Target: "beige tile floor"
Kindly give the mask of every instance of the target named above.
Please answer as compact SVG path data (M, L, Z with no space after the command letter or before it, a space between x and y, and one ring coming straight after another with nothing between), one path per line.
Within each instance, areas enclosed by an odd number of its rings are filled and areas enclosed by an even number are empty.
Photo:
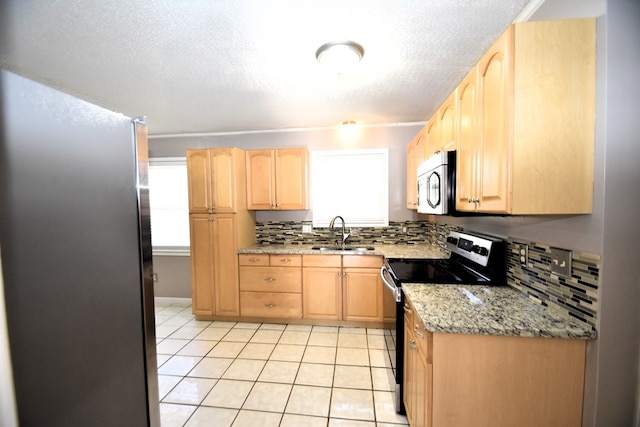
M236 322L204 322L194 320L189 301L156 299L156 324L160 405L162 427L185 426L246 427L395 427L408 425L406 417L396 414L393 407L393 377L386 342L389 332L382 329L376 329Z

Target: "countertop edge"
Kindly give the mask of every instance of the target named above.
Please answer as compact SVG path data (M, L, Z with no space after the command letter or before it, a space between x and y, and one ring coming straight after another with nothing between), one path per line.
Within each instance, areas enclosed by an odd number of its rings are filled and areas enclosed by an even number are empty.
M409 284L403 287L404 294L412 303L425 329L430 332L481 335L549 338L597 340L597 332L580 322L565 318L543 306L528 299L520 290L507 286L501 287L500 292L506 296L503 301L497 296L485 306L475 305L465 300L465 296L459 296L455 289L464 287L462 286L417 284ZM477 293L482 286L463 286ZM447 297L447 302L439 305L439 298ZM534 312L534 316L523 316L518 314ZM495 318L495 313L500 313L500 323Z

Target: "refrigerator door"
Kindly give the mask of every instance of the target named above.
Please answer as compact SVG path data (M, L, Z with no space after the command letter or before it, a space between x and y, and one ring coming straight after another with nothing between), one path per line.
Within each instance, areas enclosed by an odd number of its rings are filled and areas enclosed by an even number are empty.
M148 223L144 178L146 157L142 127L133 126L130 119L5 71L0 71L0 239L9 342L19 423L26 426L70 426L159 425L155 351L150 344L155 341L153 329L153 290L148 284L151 274L151 255L148 251ZM142 151L137 151L136 138Z

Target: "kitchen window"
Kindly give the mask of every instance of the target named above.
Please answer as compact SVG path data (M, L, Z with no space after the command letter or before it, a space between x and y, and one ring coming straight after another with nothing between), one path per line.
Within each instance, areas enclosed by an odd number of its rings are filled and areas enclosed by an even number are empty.
M188 184L187 177L186 158L151 158L149 165L149 190L151 225L151 236L153 251L155 255L188 255L190 242L189 230Z
M389 218L388 196L389 180L389 149L364 149L362 150L318 151L312 153L311 176L311 190L314 227L327 227L334 216L339 215L343 217L348 227L377 227L388 226Z

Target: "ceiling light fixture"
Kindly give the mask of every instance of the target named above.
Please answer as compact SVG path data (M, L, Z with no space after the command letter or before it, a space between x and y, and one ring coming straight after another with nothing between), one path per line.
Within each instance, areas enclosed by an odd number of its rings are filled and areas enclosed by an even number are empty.
M341 74L359 63L364 54L364 48L359 44L352 41L340 41L327 43L319 47L316 52L316 58L321 65L338 73Z

